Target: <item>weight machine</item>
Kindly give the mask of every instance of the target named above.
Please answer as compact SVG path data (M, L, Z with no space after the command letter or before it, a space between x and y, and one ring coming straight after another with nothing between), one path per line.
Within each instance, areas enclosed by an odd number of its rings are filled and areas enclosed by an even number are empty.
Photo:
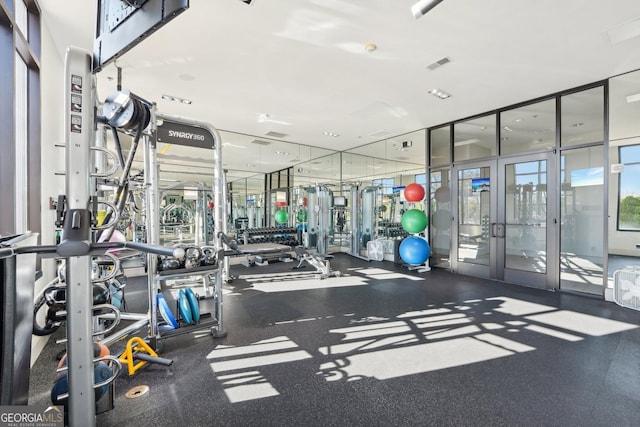
M307 225L307 236L305 248L315 248L318 256L327 256L330 236L332 235L333 219L333 213L332 209L333 199L333 193L324 185L315 185L317 186L307 188L308 202Z
M93 306L92 277L92 256L105 253L109 249L126 248L147 253L148 278L150 286L148 319L141 318L132 326L104 339L104 344L117 340L148 324L152 343L157 338L156 303L154 281L156 277L156 256L161 255L180 259L185 257L184 249L159 246L158 230L159 224L158 171L155 152L158 115L153 104L126 91L112 94L102 106L102 115L98 115L95 81L91 71L91 54L80 49L68 47L65 59L65 120L66 173L65 196L59 197L57 210L61 233L60 244L47 246L12 246L0 249L0 259L12 259L25 254L34 254L65 259L67 336L65 340L67 348L67 366L68 374L68 407L69 425L83 427L95 426L95 388L104 386L115 380L121 366L118 358L111 356L93 357L93 338L111 332L120 319L119 312L115 307ZM97 214L97 200L94 196L91 154L98 124L108 124L111 128L136 133L133 145L123 169L121 184L116 192L111 216L102 227L98 227ZM141 138L143 142L145 155L146 225L149 244L123 241L109 241L108 236L112 233L126 199L126 185L135 148ZM213 126L177 118L180 123L204 128L210 134L214 153L214 223L218 232L214 242L219 267L211 274L215 277L216 319L212 327L212 335L217 337L226 335L222 322L222 276L225 266L223 241L220 236L225 230L225 186L222 172L221 139ZM95 385L93 364L106 359L116 367L113 376ZM94 318L98 310L101 314L104 309L111 310L114 321L110 329L94 331ZM105 242L98 242L98 234L106 233ZM162 116L165 121L171 118Z
M375 186L369 186L361 190L358 185L351 186L351 216L350 220L351 232L351 241L349 254L355 257L367 260L371 260L369 256L363 256L363 251L366 255L368 243L376 239L377 231L377 211L376 207L378 197L379 187Z

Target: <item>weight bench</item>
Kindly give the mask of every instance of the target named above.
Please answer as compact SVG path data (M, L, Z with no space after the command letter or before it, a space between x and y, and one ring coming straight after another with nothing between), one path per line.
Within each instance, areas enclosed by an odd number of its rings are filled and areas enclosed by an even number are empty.
M330 259L334 257L331 255L319 256L321 255L313 255L309 253L302 247L296 247L294 250L299 261L298 265L291 269L300 269L305 267L303 264L305 261L316 269L316 279L323 279L334 276L339 277L341 272L337 271L332 271L330 265Z

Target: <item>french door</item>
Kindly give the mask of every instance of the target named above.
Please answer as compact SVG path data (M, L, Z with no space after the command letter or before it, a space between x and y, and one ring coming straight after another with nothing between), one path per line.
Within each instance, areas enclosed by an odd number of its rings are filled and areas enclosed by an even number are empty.
M557 262L557 221L554 182L555 168L551 153L541 153L532 155L505 158L461 165L454 167L452 193L452 199L457 203L452 226L452 266L454 271L475 276L500 280L545 289L553 286Z

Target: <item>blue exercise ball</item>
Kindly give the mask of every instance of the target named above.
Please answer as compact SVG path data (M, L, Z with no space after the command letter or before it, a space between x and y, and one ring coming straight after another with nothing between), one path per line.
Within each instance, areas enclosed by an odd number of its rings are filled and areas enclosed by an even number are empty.
M430 247L427 241L421 237L413 236L409 236L400 243L399 250L400 256L405 263L412 265L420 265L426 262L430 255Z
M60 398L60 396L69 392L68 379L68 371L62 371L57 376L51 390L51 400L54 405L65 405L68 401L68 397ZM104 363L100 362L95 364L94 369L94 383L97 384L109 379L113 374L110 368ZM105 395L109 388L109 384L94 388L95 391L94 396L96 402Z

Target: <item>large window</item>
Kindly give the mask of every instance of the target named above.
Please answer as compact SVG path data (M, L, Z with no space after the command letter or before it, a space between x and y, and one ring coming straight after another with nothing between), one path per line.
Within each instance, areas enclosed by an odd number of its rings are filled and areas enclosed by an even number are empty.
M375 186L379 186L381 189L382 194L386 196L394 194L393 193L394 179L392 178L382 178L380 179L376 179L372 180L372 184Z
M497 151L496 146L496 114L489 115L456 123L454 125L454 154L454 162L490 157L495 156Z
M623 170L619 175L618 219L618 229L622 231L640 231L640 145L632 145L630 146L624 146L619 148L619 154L620 162L624 165Z
M556 148L556 107L555 99L551 99L504 111L500 113L500 155L515 154L530 151L536 151Z
M443 127L430 130L430 146L429 165L448 165L451 161L451 129L449 125Z
M41 219L40 204L40 65L40 30L38 6L34 0L16 0L12 1L0 0L0 91L2 98L0 105L0 153L0 198L3 202L3 212L0 216L0 235L9 235L28 231L39 232Z
M604 86L597 86L597 87L562 96L561 98L561 147L567 147L593 143L602 143L604 140Z

